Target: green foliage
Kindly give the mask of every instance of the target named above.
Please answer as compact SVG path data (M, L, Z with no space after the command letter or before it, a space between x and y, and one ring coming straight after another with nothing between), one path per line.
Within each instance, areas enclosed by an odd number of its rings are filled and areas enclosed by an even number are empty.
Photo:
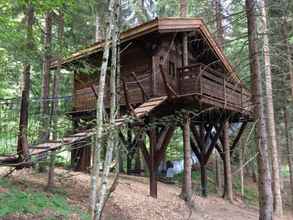
M166 151L166 160L179 160L183 159L183 148L182 135L182 131L179 127L178 129L176 129L172 138L171 142L170 142Z
M244 196L243 201L247 203L247 205L253 206L257 206L258 204L258 196L256 184L249 184L251 185L245 184L244 191ZM235 176L233 179L233 184L234 190L239 196L241 193L240 176Z
M59 216L61 215L65 217L69 216L72 213L76 213L80 215L84 219L89 219L89 216L85 213L82 212L79 208L71 206L63 195L57 193L53 194L47 194L43 192L34 191L30 189L24 191L19 188L15 186L9 181L4 179L0 179L0 187L7 189L8 192L0 193L0 201L1 205L0 212L0 217L4 217L10 214L16 213L25 214L40 214L45 209L50 209Z

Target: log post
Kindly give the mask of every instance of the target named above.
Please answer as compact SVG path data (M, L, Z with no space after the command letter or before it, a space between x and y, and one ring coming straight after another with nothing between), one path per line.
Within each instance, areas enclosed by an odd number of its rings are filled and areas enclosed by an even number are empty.
M154 198L157 198L157 186L156 171L155 160L156 142L157 137L156 136L156 131L154 128L150 130L150 136L149 134L150 140L150 165L149 169L150 181L150 196Z
M207 197L208 190L207 189L207 177L206 168L206 164L202 163L200 163L201 177L201 192L203 197Z
M189 206L191 205L192 193L192 178L191 173L192 169L191 158L191 153L190 134L190 118L188 114L187 113L184 117L183 134L184 154L184 183L182 193L183 199L187 202Z
M229 139L228 131L229 123L227 122L225 122L223 133L223 149L225 157L224 169L225 173L225 192L226 190L225 197L231 202L233 202L233 189L232 180L231 165L230 154L231 154L230 150Z
M132 149L132 133L130 129L130 127L128 127L127 134L127 150L128 148L127 153L127 174L129 175L130 173L132 161L132 152L130 152Z

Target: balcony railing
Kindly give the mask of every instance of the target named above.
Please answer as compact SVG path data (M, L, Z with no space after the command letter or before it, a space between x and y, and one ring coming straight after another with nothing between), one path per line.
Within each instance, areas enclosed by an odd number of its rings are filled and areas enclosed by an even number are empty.
M249 92L238 82L225 78L223 73L218 72L207 66L203 64L195 64L178 69L178 79L179 77L178 86L180 95L197 94L208 100L215 102L221 103L224 108L241 110L242 111L251 111L251 96Z
M129 104L133 104L142 103L144 100L145 96L150 96L151 92L151 84L152 80L150 71L147 71L143 74L137 74L137 77L129 75L131 78L125 80L125 85L123 85L123 79L118 90L119 98L119 105L127 105L125 95L126 92L127 94ZM88 111L95 110L98 90L98 86L92 85L94 86L81 89L75 91L74 98L74 106L73 111L75 112ZM107 108L109 106L110 98L110 92L109 83L107 83L105 89L106 89L104 103Z

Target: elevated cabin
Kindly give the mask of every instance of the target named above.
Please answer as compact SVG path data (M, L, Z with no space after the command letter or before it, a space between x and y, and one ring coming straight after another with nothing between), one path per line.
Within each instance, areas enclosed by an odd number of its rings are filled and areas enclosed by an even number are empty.
M234 71L231 65L201 19L197 18L158 18L126 31L121 34L121 54L120 58L121 68L121 75L120 96L119 101L122 111L130 106L136 107L152 98L166 96L176 99L178 104L197 106L213 106L236 113L239 117L247 117L250 113L250 95ZM99 67L101 63L104 42L97 42L91 46L74 54L62 62L62 66L74 72L74 105L71 113L74 118L95 111L96 97L95 93L97 90ZM183 66L183 36L185 33L188 37L188 66ZM107 79L107 85L108 91L106 92L105 103L107 107L109 104L109 79ZM56 68L58 63L52 63L52 68Z

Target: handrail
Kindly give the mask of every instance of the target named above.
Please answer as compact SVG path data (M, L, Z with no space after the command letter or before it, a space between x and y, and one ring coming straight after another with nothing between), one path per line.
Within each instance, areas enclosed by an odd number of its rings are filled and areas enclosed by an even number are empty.
M222 73L213 69L207 65L201 63L197 63L179 68L177 68L179 75L179 85L180 85L191 78L194 80L199 80L199 84L200 94L205 94L209 96L214 96L222 100L224 104L224 109L228 103L238 105L238 103L241 109L245 104L250 103L251 94L240 84L232 80L227 79ZM214 83L218 85L223 89L223 93L218 94L208 90L205 90L204 81L202 80L207 80ZM199 67L199 69L197 70L194 69ZM238 99L238 95L240 96Z

